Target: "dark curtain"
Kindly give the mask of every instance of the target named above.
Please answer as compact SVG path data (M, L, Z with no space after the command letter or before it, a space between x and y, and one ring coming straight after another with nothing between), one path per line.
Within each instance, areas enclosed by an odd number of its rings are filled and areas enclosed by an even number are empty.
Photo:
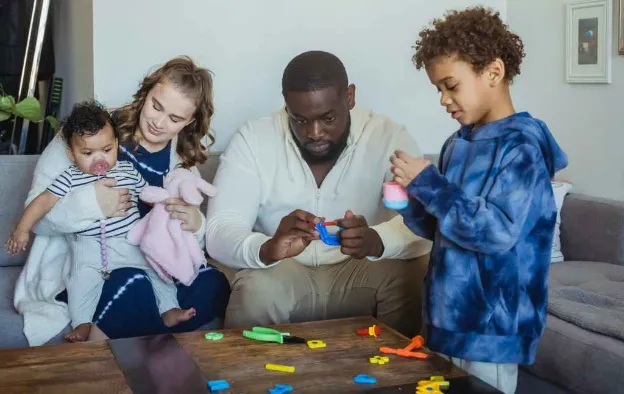
M27 42L31 16L34 0L0 0L0 84L5 92L17 98ZM38 81L49 81L55 70L55 64L52 33L52 18L48 15L38 74ZM36 147L37 125L30 124L29 138L26 150L32 152ZM12 129L12 122L1 122L0 126L1 142L7 143ZM42 106L46 106L45 99L41 99L37 90L34 95L40 100Z

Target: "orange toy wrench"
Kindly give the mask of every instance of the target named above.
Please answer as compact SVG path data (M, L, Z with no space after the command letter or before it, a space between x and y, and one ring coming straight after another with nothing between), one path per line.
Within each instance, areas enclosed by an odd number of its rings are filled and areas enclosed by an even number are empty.
M402 349L395 349L387 347L382 347L378 350L382 353L389 354L395 354L399 356L413 358L424 359L428 358L428 354L421 352L413 352L412 350L416 349L420 349L424 344L424 338L419 335L414 337L408 346Z

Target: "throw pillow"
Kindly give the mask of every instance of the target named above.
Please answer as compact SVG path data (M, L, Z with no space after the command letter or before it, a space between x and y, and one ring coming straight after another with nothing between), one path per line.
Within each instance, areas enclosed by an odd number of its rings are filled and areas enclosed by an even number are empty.
M551 253L551 263L564 262L564 256L561 250L560 232L561 216L561 211L565 197L569 192L572 186L570 183L564 182L552 181L551 185L553 189L557 210L556 224L553 239L553 243Z

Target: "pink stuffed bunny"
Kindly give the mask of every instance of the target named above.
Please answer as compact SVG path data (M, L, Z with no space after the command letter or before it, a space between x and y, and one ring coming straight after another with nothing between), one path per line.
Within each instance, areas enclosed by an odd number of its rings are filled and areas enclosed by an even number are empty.
M203 192L208 196L213 196L217 193L215 187L187 169L178 168L170 172L164 179L164 188L149 186L143 189L140 195L141 200L154 204L153 209L129 231L127 238L130 242L139 246L146 259L161 278L167 282L172 282L172 276L188 287L198 275L199 267L207 262L194 234L181 229L181 221L170 219L170 215L165 209L164 201L171 198L181 198L188 203L194 205L200 205L203 199L199 191Z

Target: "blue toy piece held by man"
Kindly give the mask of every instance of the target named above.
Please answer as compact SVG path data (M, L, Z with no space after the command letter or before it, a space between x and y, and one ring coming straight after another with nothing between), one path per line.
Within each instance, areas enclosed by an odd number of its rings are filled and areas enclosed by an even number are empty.
M340 237L338 234L330 234L327 229L327 227L332 226L336 226L336 222L320 222L315 225L316 229L319 233L320 239L326 244L332 246L341 246ZM339 227L339 231L343 229Z

